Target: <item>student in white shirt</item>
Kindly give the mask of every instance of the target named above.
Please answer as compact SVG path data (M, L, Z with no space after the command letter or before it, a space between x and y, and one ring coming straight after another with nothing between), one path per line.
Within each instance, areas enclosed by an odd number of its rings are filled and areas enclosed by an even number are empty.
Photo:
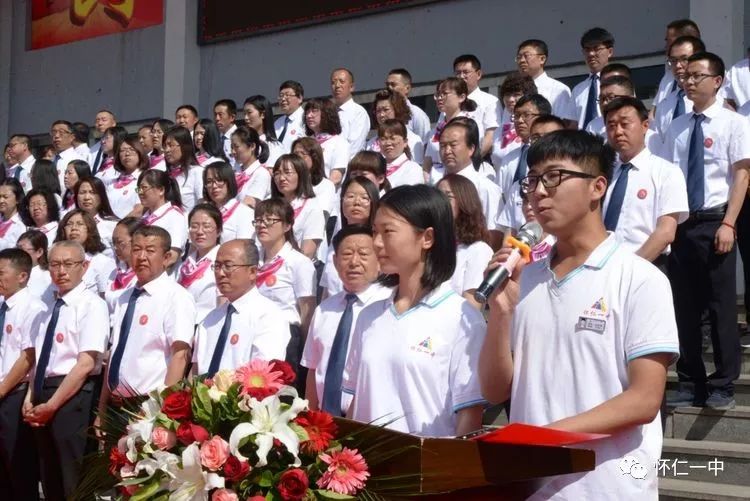
M132 238L135 231L140 225L140 219L135 217L126 217L118 222L114 230L112 239L115 251L115 257L116 267L111 274L109 278L107 290L105 292L104 298L108 306L111 319L120 296L136 284L136 280L135 271L133 265L131 248L132 244Z
M669 58L669 51L672 44L678 37L685 36L690 36L701 40L701 34L698 25L693 21L689 19L679 19L669 23L666 28L665 37L665 58ZM666 63L664 75L660 81L656 96L654 97L653 106L658 107L662 100L671 93L676 91L678 87L677 83L673 75L669 70L668 62Z
M425 182L424 172L420 164L416 162L412 154L412 149L408 142L408 130L402 121L394 119L388 119L378 125L378 140L380 145L381 153L386 161L386 176L391 187L395 187L406 184L421 184ZM422 147L420 142L417 147Z
M34 341L38 335L46 306L28 289L27 284L32 268L31 258L22 250L12 248L0 250L0 274L4 278L0 282L0 294L4 299L0 309L0 389L0 423L2 423L3 439L0 443L0 476L2 480L0 487L8 499L38 499L38 485L39 479L37 453L31 427L21 419L22 406L28 387L29 373L35 362Z
M276 197L260 202L256 208L255 221L257 239L260 244L260 259L256 279L258 291L264 296L271 300L282 310L289 325L291 338L287 350L286 361L291 364L297 375L295 386L302 395L304 393L306 373L299 363L316 300L316 271L311 260L298 251L293 233L294 216L292 207L283 199Z
M480 89L479 82L482 76L481 63L475 55L465 54L455 58L453 64L454 75L465 82L469 91L467 97L477 103L475 118L480 126L483 133L480 137L480 147L481 158L491 153L494 133L498 126L497 118L499 105L498 98Z
M114 257L112 238L113 231L118 219L112 211L107 195L105 186L100 179L93 177L81 181L76 185L74 193L76 202L76 208L80 209L87 213L94 221L101 239L106 248L104 254L110 257Z
M89 164L82 160L74 160L68 164L65 170L64 179L64 186L65 190L62 197L61 212L63 214L75 208L75 192L74 188L81 179L86 179L91 177L91 170Z
M326 242L326 222L323 209L318 203L310 180L310 173L300 156L292 154L280 156L273 169L273 175L272 196L282 198L292 207L294 219L293 226L293 232L297 246L302 254L315 261L322 242ZM325 245L323 245L323 259L325 259Z
M342 291L324 300L316 309L312 319L301 362L309 370L306 385L306 395L311 409L321 409L335 416L343 416L349 408L351 397L341 391L341 382L351 339L351 334L360 312L368 305L391 296L391 290L377 283L379 267L373 244L372 226L350 225L341 230L333 239L335 254L334 263L339 280L343 282Z
M373 102L373 112L378 126L382 125L388 120L396 119L404 124L406 131L406 141L409 147L413 161L420 165L423 163L424 151L424 144L422 138L410 130L406 126L410 119L411 113L406 101L402 95L390 90L381 90L376 95ZM382 148L380 144L377 134L367 142L366 150L380 152L382 153Z
M54 164L58 179L58 185L61 192L63 185L63 177L65 169L71 160L79 159L86 160L73 148L73 141L74 135L71 123L65 120L58 120L52 123L50 134L55 152L55 156L52 160Z
M164 137L164 149L165 159L168 175L175 180L180 189L183 205L186 210L191 210L198 202L202 198L203 192L202 168L195 157L192 139L188 130L180 125L171 129Z
M551 77L544 71L548 58L548 46L544 41L536 39L530 39L519 43L517 54L515 59L520 73L531 76L537 88L537 92L545 97L552 106L553 114L566 121L571 125L578 120L570 89L567 85Z
M37 229L47 236L50 244L56 235L59 219L59 209L57 201L54 195L47 191L32 189L28 193L24 199L20 211L22 221L29 229Z
M533 495L531 499L657 499L659 479L654 472L638 482L618 469L623 457L632 456L646 469L651 469L661 456L662 434L659 414L666 382L667 368L680 353L668 280L648 262L621 247L613 235L608 235L602 222L601 203L605 195L614 155L599 137L581 131L563 130L550 133L535 142L529 152L529 174L523 184L539 223L558 240L549 257L525 266L521 262L513 268L510 279L490 298L487 335L478 360L483 396L495 404L511 399L510 420L572 432L599 433L610 436L583 445L596 452L596 470L554 477ZM505 247L494 257L490 269L506 260L512 249Z
M365 108L354 101L351 95L355 88L354 81L354 76L351 71L345 68L338 68L332 71L330 79L333 103L337 111L341 126L341 133L348 143L348 154L350 158L365 147L366 139L371 127L370 118Z
M284 314L274 302L259 293L255 283L259 257L257 248L252 240L242 239L223 243L218 250L212 273L222 295L227 301L213 310L197 326L193 353L194 373L212 377L219 370L226 369L233 370L256 358L269 361L284 359L290 338L290 330Z
M590 74L586 79L575 86L572 91L572 97L576 112L578 128L585 130L588 124L596 117L602 115L596 101L599 95L600 72L608 63L613 54L615 40L611 33L602 28L597 27L587 30L581 37L580 44L584 58Z
M268 170L262 166L267 161L269 154L268 144L261 140L257 132L253 129L244 125L237 128L231 137L231 148L237 172L236 179L238 190L238 200L252 208L259 202L269 197L271 188L271 176Z
M102 139L105 133L108 129L117 125L117 122L115 116L110 110L102 109L96 113L94 124L100 138L89 150L89 154L87 158L84 158L92 168L92 170L98 170L101 166L101 164L104 159L104 153L101 148L102 144ZM148 138L150 142L150 126L148 126ZM146 151L150 151L150 143L149 142L149 147Z
M746 57L735 64L729 69L726 76L727 79L726 90L727 99L735 108L739 108L750 100L750 58ZM750 50L747 50L748 56L750 56Z
M105 253L106 248L99 235L96 224L92 217L80 209L73 209L63 217L58 228L55 242L66 241L75 241L82 245L86 253L86 259L88 266L83 278L85 286L103 298L107 288L109 278L115 267L114 259Z
M456 267L451 280L452 289L477 308L481 310L481 305L474 297L474 292L483 280L485 271L493 252L489 244L489 234L479 198L475 187L471 181L457 174L448 174L436 186L446 197L450 203L457 243Z
M151 133L153 150L149 154L149 167L160 170L166 170L165 158L164 154L163 141L165 135L175 124L170 120L161 118L155 121L152 125Z
M231 138L232 134L238 129L235 123L237 112L237 107L235 101L231 99L220 99L214 104L213 111L214 121L220 134L220 140L226 156L234 167L236 160L232 151Z
M18 180L12 178L4 180L0 184L0 250L15 247L19 236L26 231L26 226L23 222L20 215L19 209L24 199L24 191Z
M186 217L184 212L179 188L175 180L169 176L166 172L154 169L150 169L140 175L138 182L138 194L144 210L142 217L142 224L149 226L155 225L163 228L169 233L171 238L173 263L177 261L183 252L187 239L187 224Z
M227 162L229 161L225 154L221 143L220 134L214 122L208 119L201 119L195 126L193 133L193 142L198 163L204 168L211 163L221 161Z
M10 166L6 166L6 178L14 178L18 180L26 192L31 189L30 173L36 159L34 157L31 152L31 137L25 134L15 134L9 138L9 152L13 158L14 165Z
M300 83L292 80L287 80L279 86L278 105L282 115L276 120L274 124L276 136L283 146L286 151L291 151L296 140L305 137L304 111L302 104L304 97L304 89Z
M101 160L98 168L95 172L92 166L91 173L106 183L108 183L118 176L117 170L113 168L118 155L119 149L123 142L128 136L127 130L123 127L119 126L114 126L106 130L100 142L101 146L100 150L102 153Z
M269 150L269 156L263 164L264 168L271 169L280 155L290 152L278 140L275 132L273 118L273 109L271 103L265 96L259 95L253 95L246 99L243 106L244 118L245 125L255 130L259 135L260 140L265 142L268 146Z
M199 115L197 110L192 104L182 104L175 111L175 125L184 127L193 133L199 119Z
M529 75L525 75L518 72L514 72L507 75L501 84L500 89L500 108L498 111L498 128L495 132L492 154L494 158L500 159L510 151L519 147L522 141L518 138L513 121L513 114L517 100L524 96L538 93L533 80Z
M404 96L411 113L411 117L407 124L407 128L422 138L423 144L429 140L429 135L431 128L431 122L429 117L422 109L415 105L408 99L412 84L412 77L408 70L404 68L397 68L389 71L385 84L387 88Z
M54 301L54 293L48 268L47 254L48 240L45 234L37 230L28 230L19 237L17 244L18 248L25 251L31 257L33 265L27 286L33 295L47 304Z
M348 415L355 420L368 423L389 421L388 428L424 436L452 436L465 434L480 428L484 400L481 395L476 367L487 326L481 314L449 286L456 262L456 246L450 204L437 189L424 185L408 185L394 189L384 196L375 218L374 231L374 249L382 271L386 276L381 283L396 288L390 298L370 304L360 314L352 335L350 350L343 378L342 390L354 396Z
M324 165L326 176L338 187L343 179L349 159L360 150L351 153L350 145L342 131L342 125L335 106L330 100L320 99L311 99L305 104L304 115L307 135L313 137L322 148L324 156Z
M255 235L253 223L254 217L254 210L237 199L238 190L234 171L228 162L221 161L210 164L205 168L203 173L204 199L212 204L220 211L222 220L222 231L220 237L221 243L236 239L253 239Z
M325 176L324 157L323 150L314 138L303 137L294 141L291 151L302 159L309 171L312 185L315 196L319 204L324 210L325 218L327 222L338 213L338 198L335 185Z
M189 245L178 271L177 282L187 290L193 298L196 309L196 321L200 322L208 313L219 305L219 295L212 269L219 247L220 236L222 232L222 220L221 213L213 204L201 203L193 208L188 217L188 223Z
M113 168L120 174L106 185L108 198L113 212L116 216L121 218L134 213L140 214L141 210L137 189L137 181L141 173L149 169L149 157L137 138L126 138L121 145Z

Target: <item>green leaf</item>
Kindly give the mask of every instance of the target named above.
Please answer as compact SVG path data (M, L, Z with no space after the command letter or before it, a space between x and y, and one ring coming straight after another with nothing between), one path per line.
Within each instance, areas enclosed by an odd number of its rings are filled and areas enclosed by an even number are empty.
M146 484L141 488L132 496L130 497L130 501L144 501L151 500L161 488L159 478Z
M204 384L197 384L193 390L193 394L192 405L194 416L197 422L212 429L213 425L213 403L208 394L208 387Z
M292 421L290 421L289 426L295 433L299 441L302 442L309 440L309 435L303 427Z
M259 486L264 487L272 487L273 485L273 474L271 471L267 470L262 472L262 474L258 483Z
M320 489L314 491L318 497L322 499L333 500L353 500L357 498L349 495L336 493L332 491L328 490L324 490Z

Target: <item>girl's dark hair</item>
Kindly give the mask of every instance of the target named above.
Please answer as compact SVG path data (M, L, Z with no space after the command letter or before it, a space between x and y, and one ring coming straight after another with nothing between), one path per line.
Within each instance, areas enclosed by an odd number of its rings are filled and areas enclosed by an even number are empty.
M291 152L298 146L301 148L308 154L311 159L312 163L310 174L312 185L316 186L325 178L324 159L322 148L314 138L307 137L303 137L295 140L292 144Z
M137 182L137 186L140 188L142 182L145 181L152 187L161 188L164 190L164 197L166 201L177 207L182 207L182 200L180 190L177 183L167 172L155 169L149 169L141 174Z
M377 177L382 176L383 180L378 188L386 192L392 188L387 178L386 174L387 164L384 157L379 153L372 151L363 150L354 155L348 164L346 177L349 177L349 173L356 171L362 171L369 172Z
M263 129L267 141L278 141L275 132L273 108L270 101L264 95L254 95L249 97L244 101L244 105L252 105L259 113L263 115L262 121Z
M0 186L9 186L14 195L16 200L16 210L18 211L22 204L25 196L25 193L20 181L14 178L7 178L0 182Z
M234 170L228 162L218 161L210 164L205 167L203 173L203 196L204 200L210 200L210 198L207 183L207 175L209 171L213 172L214 176L226 184L228 192L228 201L238 196L238 188Z
M199 203L189 212L188 219L188 226L194 215L200 212L204 212L213 220L217 227L217 238L216 245L220 243L221 234L223 230L223 221L222 216L218 208L212 204L208 203Z
M150 167L148 154L144 149L137 137L126 137L122 142L118 148L118 152L114 159L114 168L119 172L126 172L120 160L119 150L122 144L126 144L134 149L138 157L138 170L143 171L147 170Z
M100 200L99 208L97 214L105 220L118 220L117 216L114 213L109 202L106 188L101 179L92 176L78 181L74 188L75 207L79 210L78 199L79 193L83 184L88 184L98 196Z
M47 236L42 232L38 230L28 230L20 235L17 240L17 243L23 240L27 240L35 251L42 250L43 252L38 260L38 264L42 270L47 270L48 266L47 254L48 242Z
M378 138L381 138L388 134L401 136L404 140L405 144L404 152L408 159L412 160L412 153L408 144L408 132L405 123L396 119L386 119L384 123L378 126L377 133Z
M128 136L127 130L121 126L113 126L105 129L104 135L108 134L112 135L113 139L113 148L112 153L115 160L119 154L119 150L121 145Z
M54 193L44 190L34 188L28 192L24 198L23 202L19 211L22 220L25 225L29 227L35 227L36 224L30 214L29 206L31 199L35 196L40 196L44 198L47 206L47 218L48 222L59 221L59 206Z
M341 224L342 228L349 226L349 224L344 215L343 207L344 197L350 185L355 184L360 185L366 192L370 200L370 212L368 220L368 224L371 228L373 224L375 215L379 206L379 201L380 199L378 187L368 178L364 176L357 176L353 178L348 178L342 183L340 204Z
M257 131L245 125L240 125L231 136L238 138L242 144L254 150L257 160L263 165L268 159L270 152L269 148L266 142L261 140Z
M68 166L72 164L76 173L78 180L72 189L66 189L65 193L63 196L63 202L65 205L65 202L69 196L74 196L73 204L76 205L75 195L74 197L75 189L76 185L81 181L92 177L91 168L88 163L82 160L77 159L68 163Z
M284 164L291 164L295 171L298 177L298 182L294 197L309 199L315 197L311 181L310 173L305 164L303 159L297 155L291 154L284 154L277 159L273 168L273 175L283 168ZM271 184L272 197L283 197L283 193L277 188L275 178Z
M202 119L196 124L201 126L205 130L202 146L202 150L210 156L222 159L224 161L228 163L221 140L221 135L213 120L206 119Z
M465 95L466 99L461 103L460 110L471 112L477 110L477 103L471 99L468 98L469 93L467 85L463 79L453 76L451 76L439 82L435 90L439 93L444 90L452 90L458 95Z
M456 174L448 174L437 183L447 183L456 201L457 213L454 219L456 238L459 243L466 245L470 245L479 240L489 244L489 234L479 195L473 182L463 176Z
M181 158L179 164L178 164L180 172L185 176L185 183L186 183L189 170L191 167L198 164L194 151L193 140L189 130L187 128L180 126L172 127L169 132L164 135L163 142L165 144L167 139L172 139L178 143L181 153Z
M305 104L304 111L305 115L310 109L317 109L321 111L320 132L335 135L342 133L342 128L336 106L328 99L315 98L310 100ZM314 136L313 131L305 124L305 131L308 136Z
M33 164L30 174L30 178L33 189L46 191L51 193L60 195L61 193L59 177L55 166L53 162L48 160L40 159Z
M293 233L294 213L293 209L289 203L282 198L277 197L273 197L257 203L255 209L255 219L261 219L265 215L278 216L283 224L289 225L289 229L284 235L286 242L290 243L295 250L299 250L298 246Z
M153 128L157 123L165 136L174 125L174 122L168 119L161 118L154 121L151 128ZM163 141L164 135L162 138L162 143L158 146L162 148L163 153Z
M452 277L456 264L456 244L452 213L448 200L440 191L433 187L425 185L404 185L393 189L382 197L379 210L387 208L397 214L404 219L418 231L423 231L432 227L434 234L434 241L432 247L425 252L425 264L423 274L420 281L423 288L430 292ZM385 275L382 280L383 284L389 286L397 286L399 282L399 275Z
M57 233L54 242L64 241L68 240L65 234L65 227L72 217L77 215L81 216L86 227L87 231L87 237L83 245L85 252L92 254L96 254L104 251L106 247L102 241L95 222L93 218L81 209L74 209L65 214L57 229Z

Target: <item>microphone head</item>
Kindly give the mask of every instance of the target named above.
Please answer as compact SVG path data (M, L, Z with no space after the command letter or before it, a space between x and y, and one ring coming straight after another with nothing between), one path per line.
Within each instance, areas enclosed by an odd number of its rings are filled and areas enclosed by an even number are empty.
M525 243L530 247L533 247L539 243L543 234L543 230L540 224L536 220L525 224L520 228L516 238Z

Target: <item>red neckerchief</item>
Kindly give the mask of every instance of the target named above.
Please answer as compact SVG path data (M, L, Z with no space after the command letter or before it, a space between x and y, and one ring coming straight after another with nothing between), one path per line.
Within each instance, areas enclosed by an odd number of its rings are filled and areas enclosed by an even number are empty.
M386 169L386 177L389 177L394 173L403 165L408 161L408 158L405 158L401 163L388 165Z
M152 168L159 164L163 159L164 161L164 155L163 153L159 155L154 155L150 157L149 163Z
M235 174L235 177L238 188L238 191L240 191L246 183L250 181L254 175L262 166L259 165L258 167L248 174L243 170L243 171Z
M532 248L531 255L531 261L536 262L542 260L548 256L552 249L552 245L544 240Z
M301 200L302 199L296 199L292 201L291 205L293 209L294 215L294 217L295 221L304 208L306 204L309 199L306 198L302 200L301 204L301 205L297 206L295 206L299 204L299 200Z
M121 290L127 287L135 276L135 271L131 269L126 270L122 271L118 269L114 280L110 288L114 291Z
M13 224L14 222L12 218L12 217L6 221L4 221L0 222L0 238L6 237L5 236L7 232Z
M504 123L502 127L501 142L501 147L503 148L518 138L518 134L515 130L513 123Z
M335 137L333 135L326 133L319 133L314 136L319 145L321 145L333 137Z
M172 210L176 210L182 214L182 210L177 207L171 204L164 212L163 214L157 216L153 213L148 213L143 215L142 222L146 225L151 225L155 222L163 217Z
M447 123L444 119L436 125L435 133L432 139L432 142L439 142L439 138L441 134Z
M193 283L203 277L207 269L211 266L212 262L208 256L205 256L196 263L193 263L190 256L180 267L178 283L186 288L190 287Z
M135 177L129 174L122 174L117 177L113 184L116 189L121 189L125 187L135 180Z
M234 200L221 208L220 210L222 217L222 223L226 223L228 220L234 213L237 208L240 204L240 201ZM227 208L228 204L234 202L234 204L231 208Z
M198 159L199 164L203 164L209 157L207 154L203 153L199 153L196 157L197 161Z
M277 254L271 261L258 268L256 275L256 286L260 287L272 276L280 269L284 262L284 260L281 256Z
M168 171L169 176L173 179L175 179L180 175L183 173L182 168L181 166L169 166Z
M67 192L63 201L63 209L67 209L71 208L74 204L74 193L72 192Z
M109 156L101 163L100 167L97 172L103 172L108 169L114 166L114 158Z

